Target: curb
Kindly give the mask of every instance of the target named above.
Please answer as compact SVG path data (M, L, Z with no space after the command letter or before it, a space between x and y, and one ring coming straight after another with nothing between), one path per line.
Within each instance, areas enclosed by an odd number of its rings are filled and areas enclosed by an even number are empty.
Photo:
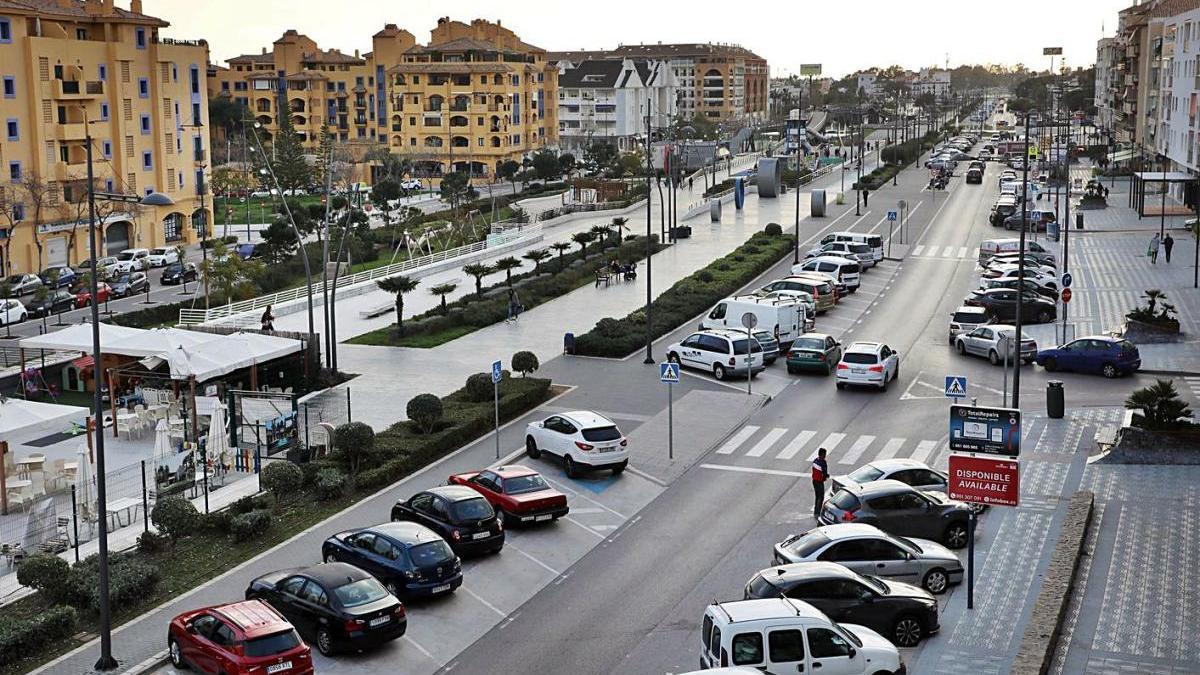
M143 675L151 672L169 663L170 661L168 650L163 650L122 672L121 675Z
M1136 373L1151 375L1176 376L1200 376L1200 371L1180 370L1153 370L1139 369Z
M1095 494L1089 491L1077 491L1070 498L1059 536L1021 643L1010 672L1017 675L1045 675L1050 671L1067 612L1068 604L1077 574L1085 543L1092 521Z

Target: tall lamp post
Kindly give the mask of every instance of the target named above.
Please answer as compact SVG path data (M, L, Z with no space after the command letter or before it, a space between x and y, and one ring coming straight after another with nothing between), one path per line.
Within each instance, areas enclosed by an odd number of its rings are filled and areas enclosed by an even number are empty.
M89 225L88 232L90 270L96 270L98 236L95 205L97 200L149 206L172 206L175 202L169 197L156 191L143 196L95 192L92 140L88 123L85 119L85 135L87 170L87 188ZM100 371L102 364L99 311L99 302L91 302L91 311L93 372L94 376L93 417L97 422L98 431L95 435L97 504L98 512L103 513L107 506L105 459L105 435L102 428L104 409L102 400ZM101 654L94 667L102 671L115 669L119 664L112 655L111 614L109 594L108 543L107 519L102 517L98 519L99 534L98 539L99 562L98 566L99 626ZM98 274L88 274L91 297L98 298Z
M647 219L646 240L646 257L647 275L645 317L646 323L646 355L643 364L651 364L655 363L652 353L652 344L653 340L651 311L652 299L651 277L652 241L652 221L651 176L652 172L651 153L652 142L651 133L651 120L650 103L647 99L646 119L646 178L647 200L646 213Z

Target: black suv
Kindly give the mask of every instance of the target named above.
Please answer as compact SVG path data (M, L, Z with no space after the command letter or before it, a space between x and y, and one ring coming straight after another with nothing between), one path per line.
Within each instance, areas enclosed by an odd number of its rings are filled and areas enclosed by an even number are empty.
M391 510L391 520L416 522L429 528L444 539L457 554L497 552L503 547L505 536L502 525L493 508L479 492L464 486L438 486L415 494L406 501L398 501Z
M855 523L873 525L891 534L940 541L951 549L963 548L967 543L970 508L967 504L951 500L940 493L922 492L900 481L887 479L863 484L848 484L833 494L823 507L819 519L822 524Z

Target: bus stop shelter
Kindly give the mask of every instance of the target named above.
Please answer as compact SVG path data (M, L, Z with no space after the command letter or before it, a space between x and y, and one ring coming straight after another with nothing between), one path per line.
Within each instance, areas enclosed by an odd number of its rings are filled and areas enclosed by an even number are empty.
M1186 172L1161 172L1136 172L1132 174L1132 180L1128 206L1135 209L1139 215L1139 219L1148 215L1155 216L1171 216L1188 215L1192 212L1186 204L1167 204L1166 195L1171 186L1180 184L1185 185L1196 183L1198 178ZM1147 212L1147 191L1148 185L1157 185L1161 195L1158 206L1154 205L1151 198L1151 212Z

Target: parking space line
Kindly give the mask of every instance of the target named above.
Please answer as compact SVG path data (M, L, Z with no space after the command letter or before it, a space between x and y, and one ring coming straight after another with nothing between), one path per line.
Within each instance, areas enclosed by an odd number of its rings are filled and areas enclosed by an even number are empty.
M564 516L563 520L573 524L587 531L600 539L604 539L605 535L590 527L568 516Z
M557 576L561 573L537 558L515 546L508 544L504 548L511 548L528 559L556 576Z
M611 513L624 520L628 518L626 516L611 508L586 496L581 492L569 488L560 482L547 476L543 475L543 479L561 491L573 497L582 499L593 504L603 510Z
M665 481L638 469L627 465L626 471L632 474L640 477L664 488L668 487L668 485Z
M749 457L760 457L787 432L787 428L773 428L745 454Z
M406 634L402 638L429 659L434 662L442 666L447 664L436 657L430 652Z
M750 473L789 477L802 477L808 474L801 472L749 467L710 464L706 463L700 465L701 468L731 472Z
M459 589L477 600L486 607L490 609L502 617L508 616L507 614L471 590L465 585L461 585Z

